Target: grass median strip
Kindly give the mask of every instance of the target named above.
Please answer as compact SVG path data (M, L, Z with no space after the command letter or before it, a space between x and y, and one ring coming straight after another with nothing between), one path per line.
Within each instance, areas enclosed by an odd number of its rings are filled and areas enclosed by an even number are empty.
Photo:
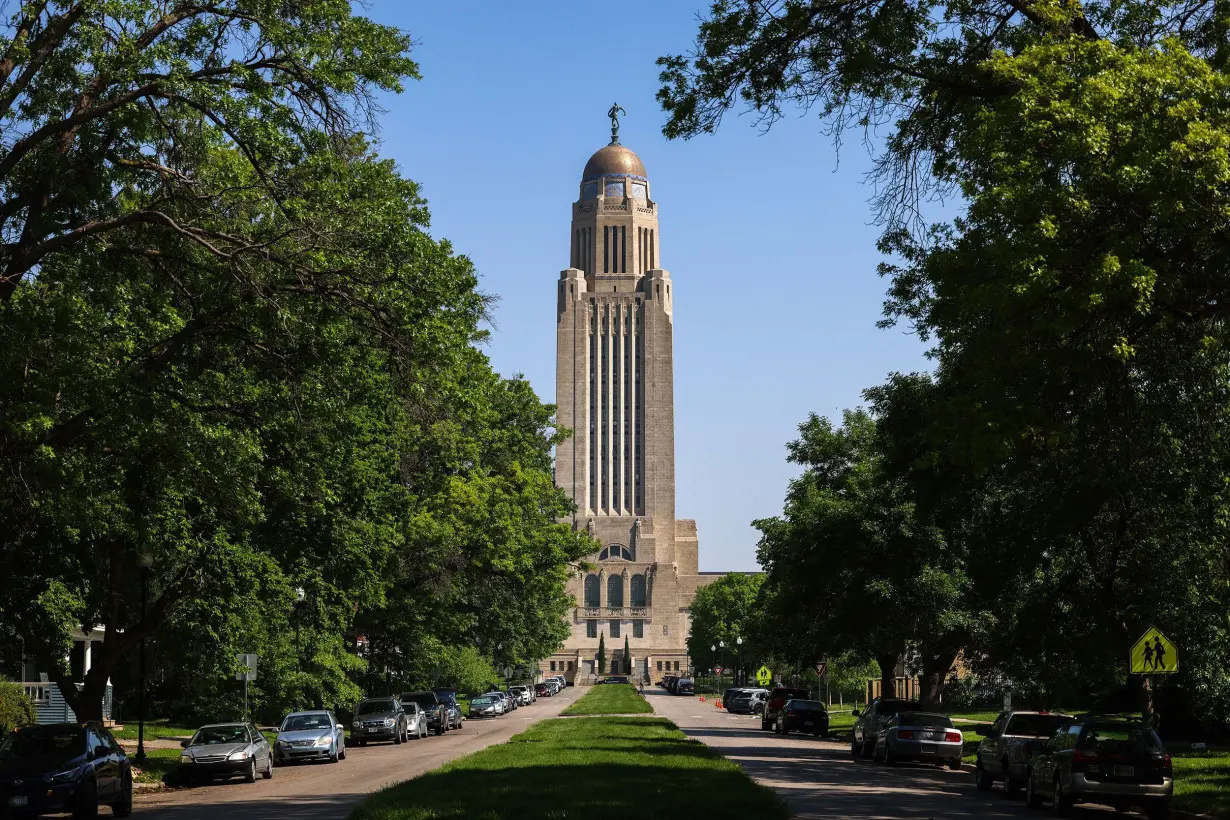
M567 708L561 714L568 716L575 715L607 715L653 713L652 707L640 693L630 684L605 684L592 687L589 692Z
M543 721L504 743L459 759L432 772L373 794L355 809L350 820L519 820L523 818L585 818L589 820L612 820L702 817L711 820L754 817L760 820L785 820L788 814L784 804L771 790L753 783L738 766L698 742L690 740L669 721L656 718L584 717L576 719Z

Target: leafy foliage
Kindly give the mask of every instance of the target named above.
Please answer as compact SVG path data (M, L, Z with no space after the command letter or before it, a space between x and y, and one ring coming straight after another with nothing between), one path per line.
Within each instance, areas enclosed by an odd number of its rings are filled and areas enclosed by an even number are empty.
M5 735L14 728L33 724L37 718L33 702L22 687L18 684L0 681L0 735Z
M698 667L710 669L724 662L739 660L746 664L756 658L758 651L751 639L755 623L760 616L758 597L763 579L763 575L731 572L711 583L698 589L689 609L691 626L687 641L688 653ZM725 642L725 649L710 650L720 642ZM741 647L737 642L739 637L744 641Z

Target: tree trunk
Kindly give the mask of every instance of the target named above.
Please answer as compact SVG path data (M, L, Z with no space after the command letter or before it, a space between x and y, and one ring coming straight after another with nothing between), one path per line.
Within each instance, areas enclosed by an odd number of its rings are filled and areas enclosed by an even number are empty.
M876 656L876 661L880 668L881 692L881 697L890 698L896 696L896 680L895 669L900 657L899 653L892 653L880 654Z
M930 710L937 710L941 707L942 692L945 682L955 660L957 652L953 651L945 651L938 654L924 655L920 699L922 708Z

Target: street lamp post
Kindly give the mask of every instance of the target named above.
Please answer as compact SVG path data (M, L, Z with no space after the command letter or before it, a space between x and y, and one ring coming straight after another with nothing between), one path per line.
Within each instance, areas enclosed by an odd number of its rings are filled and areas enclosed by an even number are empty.
M142 554L138 560L138 566L141 584L140 596L141 600L141 624L143 631L139 651L138 729L138 743L137 750L134 756L134 762L138 764L144 763L146 759L144 744L144 706L146 682L146 640L144 633L147 604L148 581L152 572L153 560L149 554Z
M742 670L741 647L743 640L741 636L736 638L736 662L735 666L740 679L734 683L741 685L746 681L742 681Z
M295 587L295 593L296 597L293 605L296 637L295 647L296 651L296 667L297 671L301 676L302 670L301 624L302 614L306 599L306 593L303 587ZM300 690L301 682L296 675L296 691ZM297 696L296 705L301 705Z
M718 646L719 646L721 656L724 656L724 651L725 647L724 640L719 640ZM720 691L721 688L721 675L718 675L717 686ZM719 657L719 664L723 663L723 657Z

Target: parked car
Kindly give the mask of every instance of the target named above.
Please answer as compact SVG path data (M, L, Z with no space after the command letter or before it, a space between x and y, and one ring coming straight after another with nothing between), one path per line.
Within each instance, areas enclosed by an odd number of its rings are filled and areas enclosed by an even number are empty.
M558 681L560 686L561 691L565 689L569 685L570 685L566 679L563 675L557 675L553 678Z
M1024 788L1029 762L1046 740L1062 725L1074 721L1073 716L1043 712L1018 711L1004 711L999 714L990 728L986 730L978 748L975 766L975 780L978 790L990 790L994 782L1003 780L1008 795L1014 795Z
M729 710L734 699L745 691L743 687L729 687L723 692L722 703L723 708Z
M439 696L433 691L416 691L403 693L401 697L402 702L415 702L426 715L428 729L437 736L445 734L452 726L452 717L451 712L440 700Z
M190 739L182 742L183 749L179 762L179 778L186 784L195 784L221 777L240 775L249 783L256 782L258 771L266 780L273 777L273 757L272 748L262 733L250 723L211 724L199 728Z
M469 717L475 718L498 717L504 713L502 699L488 695L477 696L469 700Z
M365 746L370 741L390 741L399 746L407 737L407 717L404 709L398 698L365 698L356 706L354 720L352 726L352 739L356 740L360 746Z
M1172 761L1154 730L1141 722L1088 718L1060 726L1029 763L1026 785L1027 802L1032 807L1039 807L1049 799L1058 813L1067 812L1074 803L1094 803L1110 805L1122 811L1134 805L1144 808L1150 820L1167 819L1173 791Z
M630 680L627 676L621 675L611 675L596 682L599 684L629 684Z
M921 711L919 702L892 698L874 698L863 711L853 710L853 714L857 719L853 725L851 744L851 755L856 758L860 757L867 758L873 754L878 734L886 722L899 712L908 711Z
M280 726L273 745L273 757L275 764L280 765L306 760L326 759L333 763L346 758L344 728L329 709L290 713Z
M403 703L407 718L407 739L413 739L418 740L427 737L430 733L427 723L427 715L414 701Z
M515 709L515 703L508 693L500 690L493 690L486 693L484 695L496 697L501 699L503 705L504 713L509 713Z
M547 683L540 682L534 685L534 689L537 696L548 697L552 695L553 693Z
M130 761L112 735L98 722L27 726L14 730L0 743L0 814L10 811L21 816L71 812L76 816L96 816L98 805L109 805L116 817L128 817L132 811L132 777Z
M762 712L769 691L761 689L744 689L731 700L728 711L737 714L756 714Z
M902 761L913 761L945 765L953 769L960 769L964 743L962 733L954 727L950 718L941 714L911 711L904 711L895 714L887 720L877 734L873 755L874 759L889 765Z
M827 734L829 727L829 715L823 703L816 700L795 698L787 701L774 717L774 732L780 734L787 734L793 731L809 733L816 737Z
M807 699L810 692L806 689L780 686L771 690L766 700L761 719L761 730L768 730L773 728L777 713L781 711L787 701L794 699Z
M434 689L438 699L448 714L449 722L449 728L454 729L458 729L462 728L465 716L457 699L457 693L455 689Z
M694 681L690 678L680 678L676 683L672 691L673 694L690 696L694 694Z
M515 686L511 686L509 691L517 697L520 705L528 706L532 701L531 696L532 688L522 685Z
M666 689L668 693L674 694L674 687L678 680L678 676L672 675L665 675L661 683L664 689Z

